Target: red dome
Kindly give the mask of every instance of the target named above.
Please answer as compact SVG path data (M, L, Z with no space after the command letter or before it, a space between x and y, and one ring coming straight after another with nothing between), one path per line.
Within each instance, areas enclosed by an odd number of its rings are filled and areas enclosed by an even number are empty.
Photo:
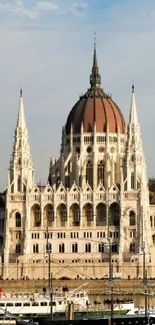
M100 87L101 79L98 69L96 53L96 48L94 48L94 57L93 62L92 73L90 79L91 88L87 91L85 95L81 96L78 102L74 106L69 114L66 124L66 133L69 134L71 129L71 124L73 127L73 134L81 133L81 125L83 122L83 128L84 132L93 132L94 128L94 122L96 122L96 132L107 132L107 126L110 133L117 133L119 130L123 135L126 131L126 127L124 118L120 110L111 97L106 94Z
M95 91L90 89L84 96L81 96L79 100L72 109L68 117L66 125L66 133L69 135L72 123L73 128L73 133L75 134L81 132L81 123L83 123L83 128L84 132L93 132L94 127L94 123L96 120L96 132L106 132L108 127L110 133L117 133L119 130L122 134L126 132L126 128L124 118L120 110L113 100L112 100L110 96L106 95L102 89L96 89Z

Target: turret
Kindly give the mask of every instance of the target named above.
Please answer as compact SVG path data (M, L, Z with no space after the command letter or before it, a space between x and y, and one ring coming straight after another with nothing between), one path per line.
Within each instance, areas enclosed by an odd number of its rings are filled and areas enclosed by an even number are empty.
M27 187L30 189L33 187L34 183L34 175L33 164L31 155L30 150L30 146L28 136L28 131L26 126L24 110L24 106L22 93L22 89L20 90L19 107L18 112L17 123L15 131L15 135L14 140L13 149L10 161L8 180L8 193L10 190L12 194L13 193L20 192L20 193L25 192Z

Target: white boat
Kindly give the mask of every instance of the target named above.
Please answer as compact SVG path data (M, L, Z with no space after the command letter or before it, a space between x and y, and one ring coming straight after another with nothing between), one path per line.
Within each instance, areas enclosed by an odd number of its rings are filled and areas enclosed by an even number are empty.
M49 295L40 295L37 293L30 295L20 295L6 294L1 296L0 301L0 312L2 315L3 311L7 311L15 315L43 315L50 314L51 299ZM67 307L68 303L72 303L80 310L85 310L89 304L89 298L87 292L83 290L79 290L71 292L65 291L64 294L53 295L52 302L52 308L53 314L66 312Z
M127 315L131 315L131 316L135 315L133 316L139 315L143 315L144 317L145 313L145 308L141 307L136 307L138 308L134 308L129 311L128 311ZM155 317L155 307L153 306L147 309L147 316Z

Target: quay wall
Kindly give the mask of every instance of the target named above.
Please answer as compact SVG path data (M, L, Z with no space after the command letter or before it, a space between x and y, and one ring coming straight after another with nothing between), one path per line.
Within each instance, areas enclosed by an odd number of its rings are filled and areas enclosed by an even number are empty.
M106 291L110 289L110 283L107 279L105 280L53 280L52 284L54 289L55 290L67 286L69 290L73 290L80 287L87 290L89 294L107 294ZM43 293L42 292L43 287L48 288L48 280L0 280L0 286L4 293L30 293L38 291L39 293ZM113 282L114 291L117 290L117 292L124 294L132 294L139 293L143 291L143 280L135 280L122 280ZM151 285L151 289L155 289L155 280L149 280Z

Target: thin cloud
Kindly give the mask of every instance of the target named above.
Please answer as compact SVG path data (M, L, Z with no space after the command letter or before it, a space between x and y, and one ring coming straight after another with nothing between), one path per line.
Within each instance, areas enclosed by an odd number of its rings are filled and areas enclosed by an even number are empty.
M45 1L41 2L42 1L37 2L35 6L31 8L25 7L22 1L23 0L16 0L16 1L3 4L0 4L0 12L1 10L4 14L5 13L10 16L18 16L22 17L24 16L31 20L38 19L41 13L42 12L49 11L53 11L59 8L58 7L58 6L50 2Z
M37 11L29 9L24 6L22 1L20 0L16 0L16 1L3 4L0 4L0 11L4 11L2 12L8 14L6 15L12 16L14 15L23 17L24 16L30 19L36 19L38 18L38 14Z
M37 2L35 9L41 11L50 11L57 10L58 8L58 6L53 3L44 1L42 2Z
M86 2L73 2L70 6L70 7L63 10L62 12L63 14L70 13L76 16L83 16L84 10L85 12L88 7L88 3Z

